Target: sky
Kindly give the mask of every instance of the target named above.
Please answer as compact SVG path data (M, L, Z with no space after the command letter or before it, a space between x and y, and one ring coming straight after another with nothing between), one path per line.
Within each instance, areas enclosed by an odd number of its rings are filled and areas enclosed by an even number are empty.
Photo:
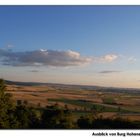
M140 34L140 6L0 6L0 77L7 80L31 82L40 82L57 83L70 84L93 85L115 87L140 88Z

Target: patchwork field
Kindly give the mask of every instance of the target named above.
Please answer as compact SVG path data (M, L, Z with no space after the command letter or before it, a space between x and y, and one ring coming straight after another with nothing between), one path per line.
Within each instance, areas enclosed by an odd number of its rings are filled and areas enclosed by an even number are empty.
M122 90L120 89L110 89L96 87L80 86L65 85L53 84L38 84L34 85L28 84L8 83L6 88L8 93L10 93L14 96L12 98L15 103L15 104L19 102L27 104L28 106L41 107L45 107L49 105L56 104L57 104L62 107L66 107L70 109L73 113L76 116L74 117L79 116L83 114L90 114L95 113L105 118L121 117L133 120L139 120L140 122L140 97L139 90L129 89Z

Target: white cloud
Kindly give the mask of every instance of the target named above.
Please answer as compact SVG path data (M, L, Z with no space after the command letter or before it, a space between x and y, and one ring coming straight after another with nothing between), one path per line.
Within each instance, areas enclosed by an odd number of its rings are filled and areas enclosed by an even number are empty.
M48 50L42 50L44 49L39 50L23 52L17 52L9 51L2 49L0 49L0 59L3 65L21 66L57 66L63 67L70 66L78 66L92 62L92 59L89 57L84 57L80 55L80 53L73 51L70 50L66 51Z
M112 54L108 54L98 59L98 61L103 62L112 62L118 58L118 55Z
M103 58L102 57L103 61L111 62L117 59L118 57L119 56L112 54L108 54L110 55L105 55Z
M137 61L138 60L134 57L130 57L129 59L128 57L128 61L131 63L133 63Z
M87 64L94 62L101 63L99 62L104 62L109 63L117 59L118 57L117 55L113 54L108 54L104 56L100 57L87 57L81 56L79 52L76 52L71 50L65 51L51 50L47 50L43 49L31 51L21 52L15 52L11 50L4 49L0 49L0 63L3 65L20 66L49 66L62 67L75 66L79 66Z

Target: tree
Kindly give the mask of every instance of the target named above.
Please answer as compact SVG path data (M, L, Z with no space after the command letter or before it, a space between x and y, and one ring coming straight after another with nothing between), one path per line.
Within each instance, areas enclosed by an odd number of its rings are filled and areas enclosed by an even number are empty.
M3 79L0 79L0 128L9 128L10 126L9 117L10 117L12 116L8 114L11 113L13 109L13 105L11 99L12 95L8 93L5 93L5 89L6 89L5 83Z
M54 106L56 105L52 106L49 106L43 110L41 118L41 122L42 122L41 128L54 129L68 129L73 128L73 123L71 115L71 112L69 110L63 109L62 109L58 106Z
M22 100L17 100L17 106L18 106L22 105Z
M92 112L95 118L99 117L98 116L98 109L96 105L93 105L91 109Z
M40 108L41 107L41 103L39 103L36 105Z
M80 129L90 129L91 128L91 124L92 122L91 118L87 117L85 117L81 116L77 121L77 124Z
M14 116L16 117L19 124L18 128L26 129L29 128L29 119L28 115L30 111L31 110L27 110L29 109L27 108L23 105L20 105L16 106L16 108L14 112Z
M28 101L26 100L24 100L23 103L24 105L28 105Z
M121 107L119 105L117 111L118 109L118 113L121 113Z

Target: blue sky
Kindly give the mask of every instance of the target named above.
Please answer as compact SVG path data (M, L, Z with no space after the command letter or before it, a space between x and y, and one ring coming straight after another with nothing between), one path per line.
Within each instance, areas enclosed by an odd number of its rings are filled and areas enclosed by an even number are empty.
M11 80L22 81L52 82L57 83L79 84L122 87L133 87L140 88L140 58L139 54L140 50L140 6L0 6L0 67L1 67L0 71L1 77Z

